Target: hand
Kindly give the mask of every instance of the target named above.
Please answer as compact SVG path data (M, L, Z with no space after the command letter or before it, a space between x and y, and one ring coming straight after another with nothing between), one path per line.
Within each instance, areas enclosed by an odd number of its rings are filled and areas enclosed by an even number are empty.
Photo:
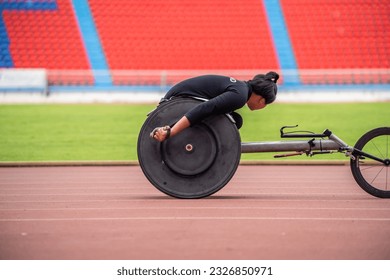
M160 142L162 142L167 139L168 139L170 135L171 129L169 126L166 126L162 127L158 127L153 130L150 135L150 137Z
M172 129L170 126L158 127L153 130L150 134L150 137L156 140L157 141L162 142L169 138L174 136L190 126L190 123L186 116L183 116L179 121L172 126Z

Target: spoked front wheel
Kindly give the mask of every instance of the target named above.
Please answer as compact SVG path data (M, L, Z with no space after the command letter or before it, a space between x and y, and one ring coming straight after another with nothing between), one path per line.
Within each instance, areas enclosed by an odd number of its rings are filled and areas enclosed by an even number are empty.
M353 153L355 159L351 159L350 165L352 173L356 181L363 190L374 196L381 198L390 198L390 159L389 161L390 153L390 127L380 127L372 130L363 135L357 142L354 147L356 149Z

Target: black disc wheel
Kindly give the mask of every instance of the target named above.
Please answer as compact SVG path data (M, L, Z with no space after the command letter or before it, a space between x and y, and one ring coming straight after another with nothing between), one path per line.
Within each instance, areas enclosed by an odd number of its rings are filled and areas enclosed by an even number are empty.
M352 173L356 181L363 190L374 196L381 198L390 198L390 139L390 127L380 127L372 130L363 135L357 142L354 147L356 149L362 151L365 155L356 150L354 153L355 159L351 159L350 165ZM372 159L368 155L376 157ZM383 162L377 160L375 158L379 159Z
M240 136L234 123L225 115L219 115L210 117L198 124L186 129L175 136L161 143L151 138L150 133L155 128L176 123L183 115L202 101L189 98L176 98L161 104L149 115L139 133L137 150L140 166L147 179L158 189L168 195L179 198L200 198L208 196L223 188L230 180L238 167L241 153L241 145Z

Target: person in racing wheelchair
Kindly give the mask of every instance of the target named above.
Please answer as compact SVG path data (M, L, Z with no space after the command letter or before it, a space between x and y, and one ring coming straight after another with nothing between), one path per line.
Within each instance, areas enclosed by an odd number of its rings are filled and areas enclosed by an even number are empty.
M175 85L169 90L161 101L162 102L178 97L190 97L200 99L205 101L196 106L185 114L178 122L171 127L167 125L160 127L156 127L151 133L151 137L160 142L176 135L185 129L198 123L211 115L230 113L234 119L238 129L242 126L242 119L240 115L234 111L242 107L246 104L250 110L258 110L263 108L275 101L278 89L277 82L279 78L279 74L275 72L267 72L269 73L255 75L252 80L244 81L238 80L232 77L217 75L206 75L190 78L182 81Z

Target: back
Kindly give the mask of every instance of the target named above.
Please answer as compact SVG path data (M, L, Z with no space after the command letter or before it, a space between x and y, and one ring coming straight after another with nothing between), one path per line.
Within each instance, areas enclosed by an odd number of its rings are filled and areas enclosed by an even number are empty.
M175 96L187 96L198 97L202 98L211 99L225 92L230 91L236 92L240 94L246 101L249 96L249 87L246 82L237 80L233 78L225 76L217 75L204 75L185 80L180 82L171 88L164 97L168 99Z

